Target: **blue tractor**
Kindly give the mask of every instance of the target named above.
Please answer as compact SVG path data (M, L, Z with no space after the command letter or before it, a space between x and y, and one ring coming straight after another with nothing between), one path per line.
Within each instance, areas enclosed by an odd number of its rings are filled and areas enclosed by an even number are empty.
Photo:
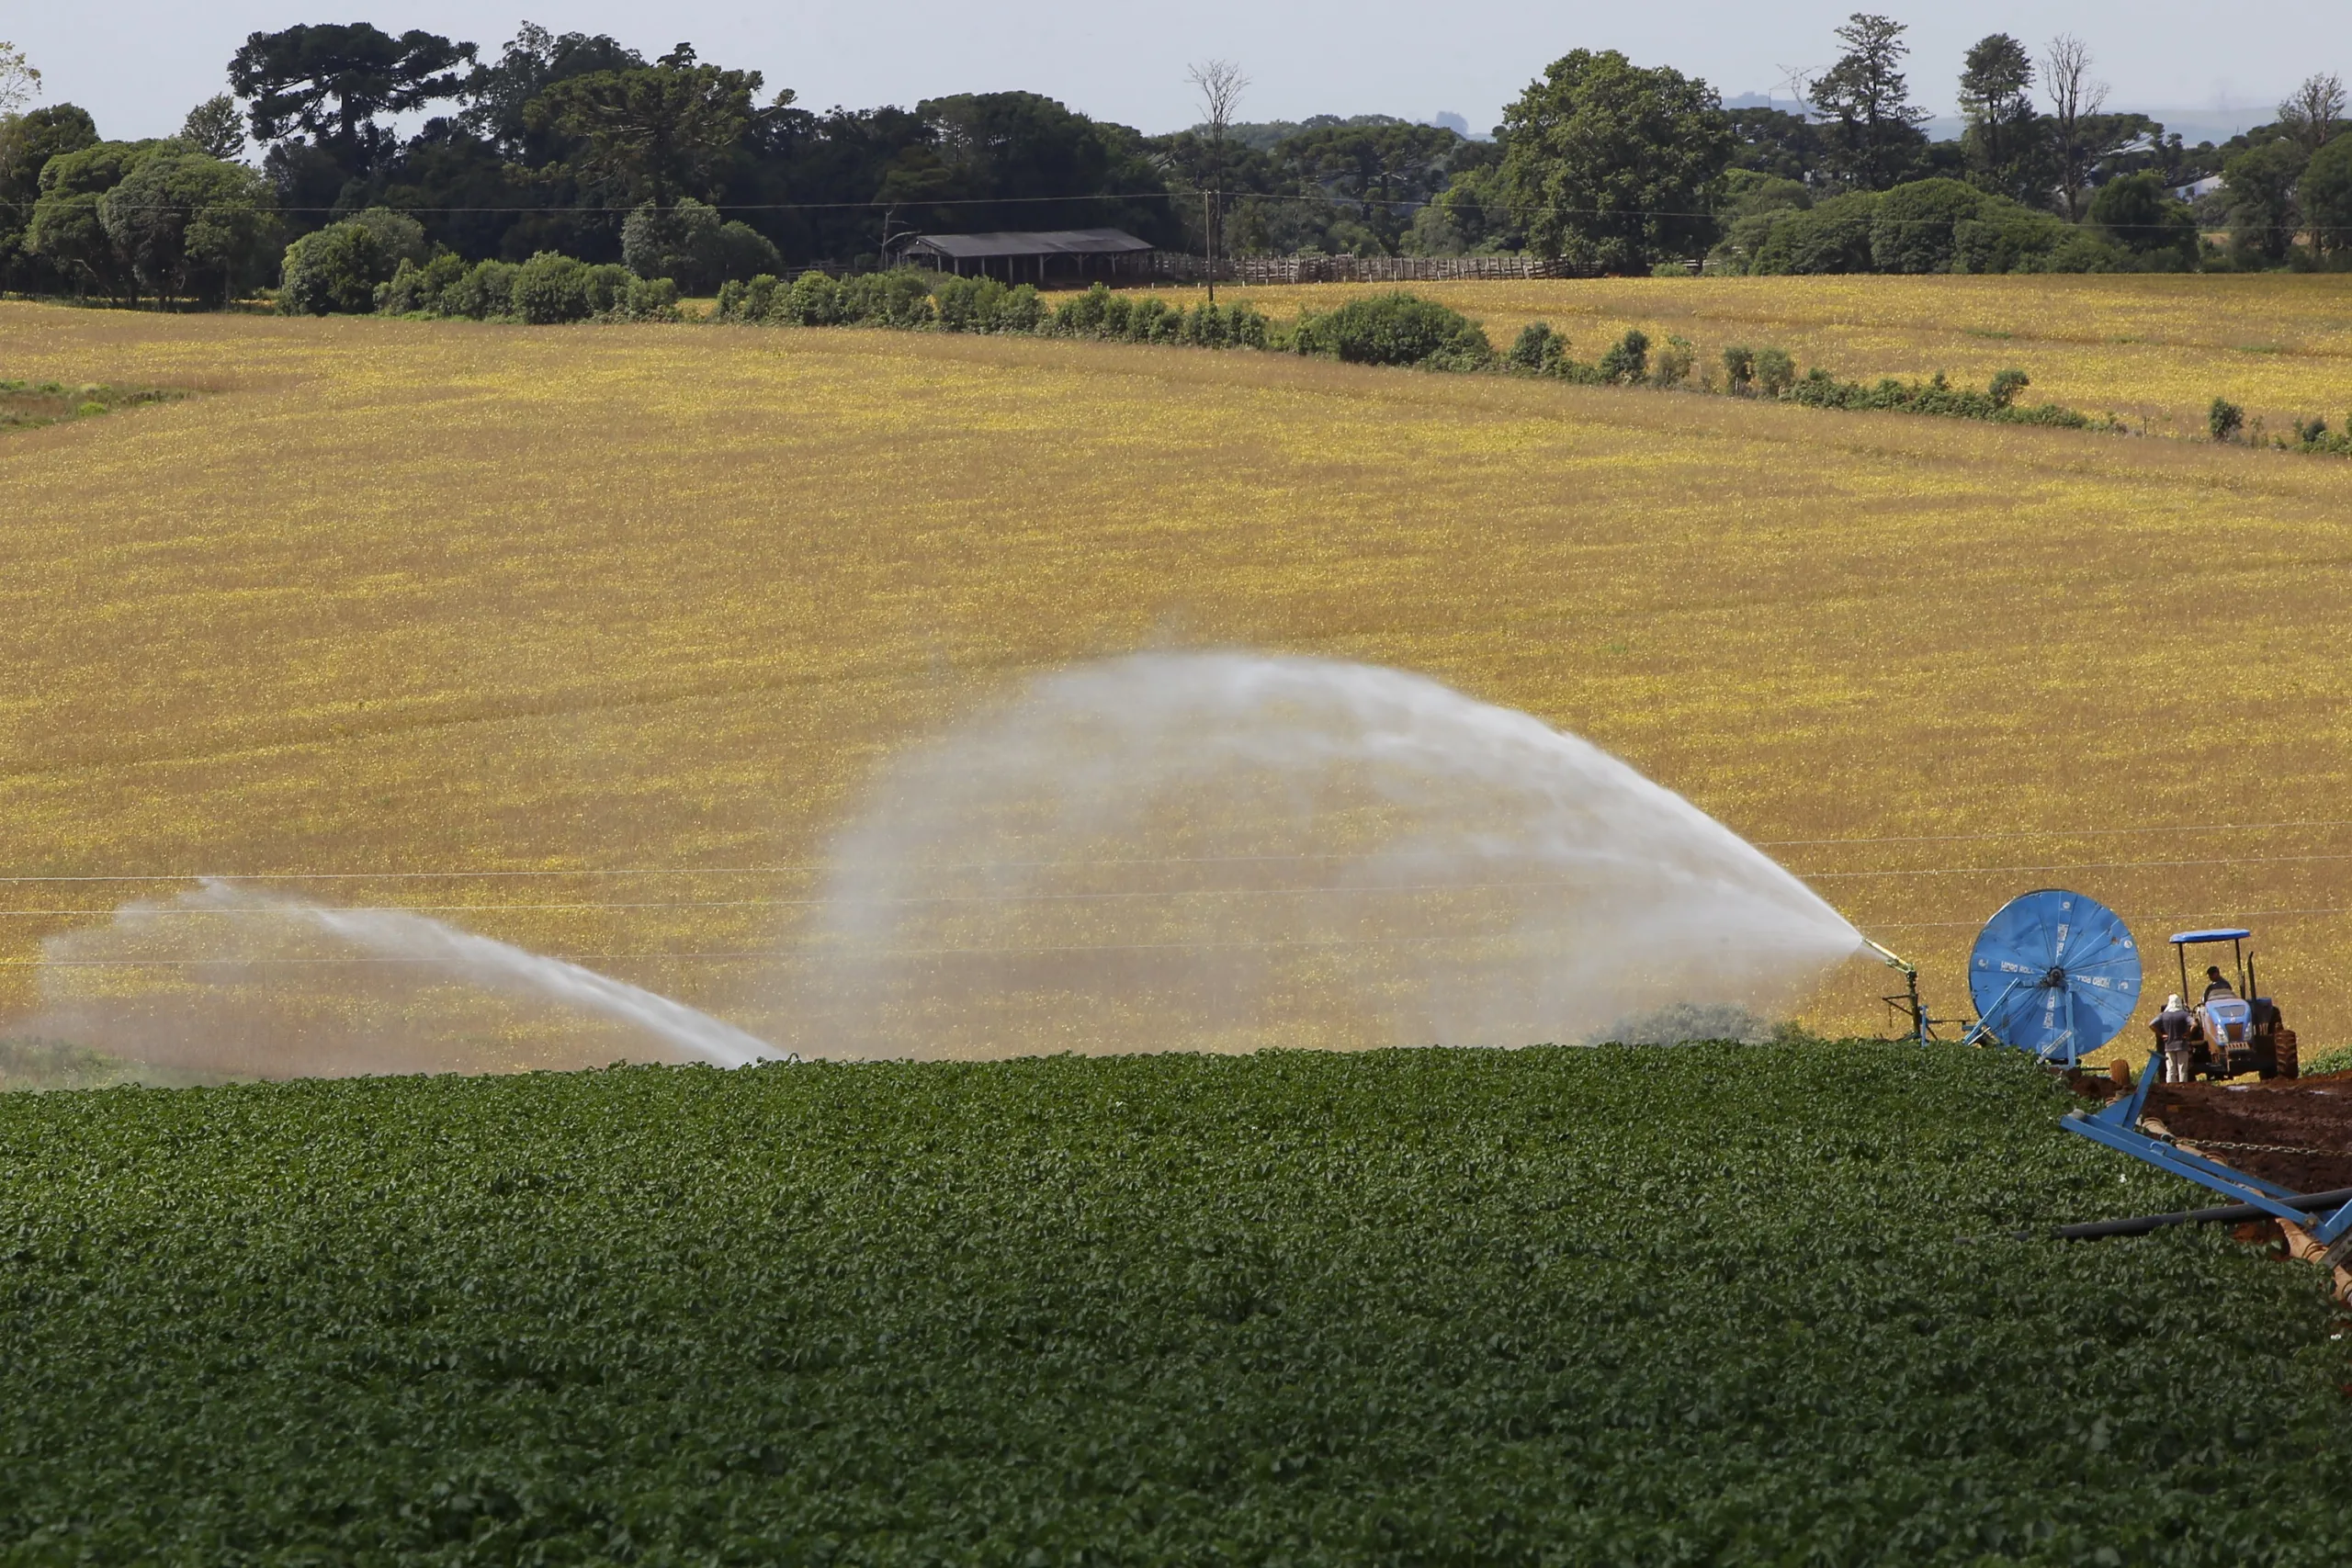
M2192 1070L2199 1076L2220 1080L2252 1071L2264 1079L2299 1076L2298 1040L2273 999L2259 994L2254 956L2244 945L2253 933L2245 928L2215 928L2174 933L2169 940L2177 954L2181 995L2196 1023L2191 1038ZM2227 973L2217 964L2208 964L2205 977L2192 983L2188 960L2189 948L2229 943L2233 962Z

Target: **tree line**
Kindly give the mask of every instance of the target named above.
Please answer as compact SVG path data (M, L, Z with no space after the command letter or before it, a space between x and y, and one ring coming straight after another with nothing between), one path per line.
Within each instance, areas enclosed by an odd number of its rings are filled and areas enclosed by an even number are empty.
M1233 113L1248 81L1224 62L1203 73L1204 122L1163 137L1081 114L1036 93L963 94L876 108L810 110L753 72L705 62L689 43L651 59L609 37L523 26L497 54L420 28L394 34L362 22L253 33L227 64L227 91L194 107L175 137L115 141L72 103L35 107L40 75L21 52L0 43L0 289L133 300L213 301L302 275L311 298L351 309L411 252L521 264L545 252L673 280L690 292L808 265L870 270L913 232L1113 226L1170 249L1232 254L1532 254L1620 273L1699 264L1724 272L2177 268L2335 265L2352 253L2352 152L2340 80L2314 73L2267 124L2222 144L2188 145L2146 114L2109 111L2086 46L2061 37L2037 55L2013 36L1993 34L1968 50L1956 82L1964 131L1935 142L1910 96L1903 25L1860 13L1837 29L1837 62L1796 85L1804 112L1731 106L1705 81L1607 51L1573 51L1544 69L1486 140L1383 115L1249 123ZM2220 183L2193 204L2172 194L2208 175Z

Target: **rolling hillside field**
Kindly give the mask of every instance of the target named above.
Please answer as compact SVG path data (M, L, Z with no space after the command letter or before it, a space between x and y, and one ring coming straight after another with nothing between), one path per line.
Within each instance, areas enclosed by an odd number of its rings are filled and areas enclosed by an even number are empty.
M1823 412L1696 396L1363 368L1265 355L1012 339L700 326L562 328L130 313L0 303L0 377L190 390L188 399L0 436L0 868L18 878L170 878L205 873L303 873L313 897L427 908L469 929L571 956L758 1028L743 954L787 944L826 837L888 753L1040 668L1144 648L1249 647L1400 665L1590 738L1766 847L1871 934L1922 962L1931 1005L1959 1010L1961 958L1983 918L2014 892L2060 883L2105 898L2149 942L2177 926L2245 918L2308 1050L2352 1032L2352 815L2346 699L2352 463L2190 442ZM2178 426L2216 392L2277 411L2352 407L2352 287L2337 277L1693 280L1432 288L1496 331L1543 313L1590 354L1626 321L1781 344L1850 376L2025 367L2039 395L2129 412L2128 388ZM45 879L0 885L0 1021L32 1011L40 940L184 882ZM1882 971L1857 963L1814 1000L1805 1020L1833 1033L1875 1028ZM510 1064L578 1064L560 1049Z
M1481 320L1500 349L1529 321L1543 319L1569 337L1575 353L1589 360L1632 326L1660 341L1678 333L1698 346L1702 367L1714 365L1724 344L1773 345L1849 379L1918 378L1941 370L1963 384L1981 385L2005 367L2026 367L2034 383L2026 401L2056 401L2157 434L2201 434L2211 399L2225 396L2282 435L2293 421L2322 417L2335 430L2352 416L2352 290L2339 276L2268 275L2152 276L2057 276L1798 277L1430 283L1409 287ZM1376 287L1322 285L1219 289L1276 316L1328 308Z

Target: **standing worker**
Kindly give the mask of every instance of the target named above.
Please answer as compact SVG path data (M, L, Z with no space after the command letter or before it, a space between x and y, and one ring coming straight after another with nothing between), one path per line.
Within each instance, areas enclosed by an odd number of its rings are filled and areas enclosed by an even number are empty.
M2163 1059L2165 1084L2188 1083L2191 1075L2194 1021L2180 995L2168 996L2165 1008L2149 1024Z

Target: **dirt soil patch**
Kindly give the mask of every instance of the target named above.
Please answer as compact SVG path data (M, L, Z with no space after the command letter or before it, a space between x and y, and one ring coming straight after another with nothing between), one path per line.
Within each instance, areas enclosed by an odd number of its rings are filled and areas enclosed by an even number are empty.
M2154 1121L2179 1144L2236 1168L2306 1193L2352 1187L2352 1074L2316 1078L2237 1084L2157 1085L2152 1088L2143 1110L2143 1121Z

